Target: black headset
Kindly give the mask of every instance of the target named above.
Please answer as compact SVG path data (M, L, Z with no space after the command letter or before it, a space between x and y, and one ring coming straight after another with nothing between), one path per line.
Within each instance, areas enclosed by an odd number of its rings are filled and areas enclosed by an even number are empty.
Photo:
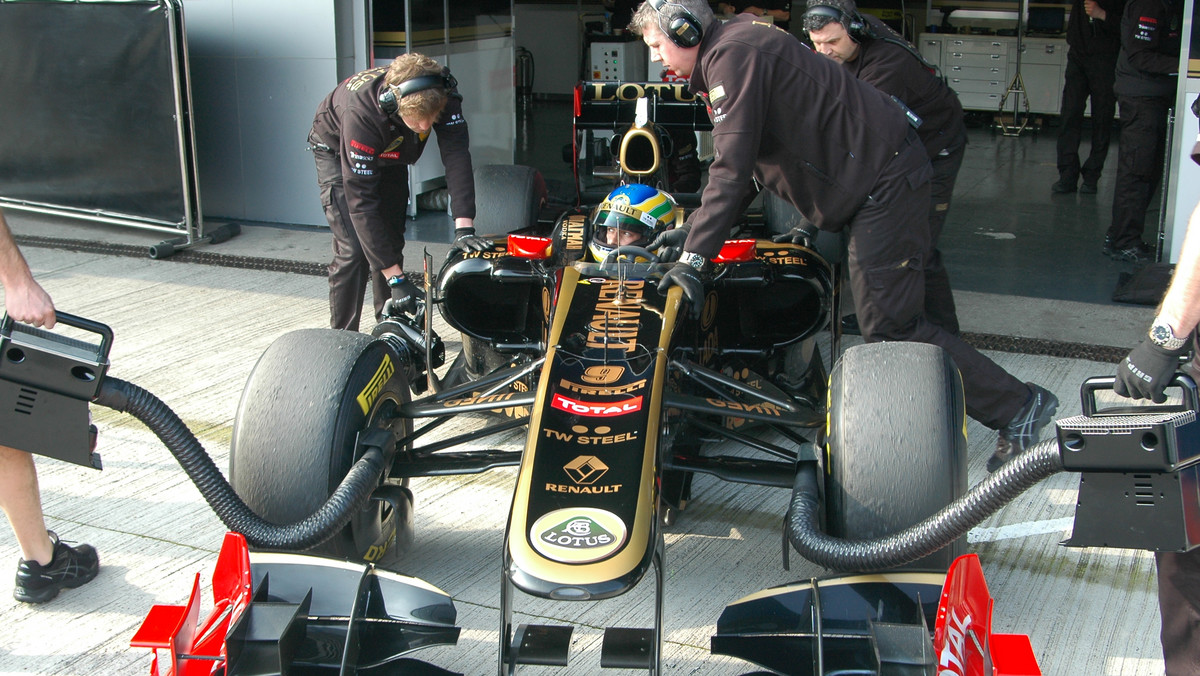
M422 91L440 88L445 90L449 95L457 86L457 81L451 74L448 68L443 68L442 74L421 76L401 82L397 85L387 84L381 91L379 97L380 108L388 115L394 115L398 110L400 98Z
M669 20L663 32L673 44L683 48L690 48L699 45L703 36L703 31L701 23L687 8L677 3L660 0L645 0L659 14L659 28L664 28L663 19ZM679 9L670 16L664 12L664 7L672 6Z
M865 21L857 14L848 14L838 7L827 5L814 5L806 10L805 16L823 16L837 21L843 25L852 39L860 43L865 38L875 37L868 33Z

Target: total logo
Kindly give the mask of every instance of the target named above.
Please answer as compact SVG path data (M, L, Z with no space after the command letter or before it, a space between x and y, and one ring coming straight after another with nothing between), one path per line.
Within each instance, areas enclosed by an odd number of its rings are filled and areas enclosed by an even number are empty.
M552 511L537 519L531 527L529 535L532 546L542 555L552 560L567 563L589 563L609 557L621 548L627 540L628 531L622 520L614 514L605 510L593 508L566 508Z

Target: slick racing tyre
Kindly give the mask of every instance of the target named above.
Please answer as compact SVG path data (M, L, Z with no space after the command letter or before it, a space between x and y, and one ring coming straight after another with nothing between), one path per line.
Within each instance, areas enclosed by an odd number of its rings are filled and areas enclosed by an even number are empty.
M966 462L965 407L960 376L949 355L939 347L921 343L887 342L850 347L833 368L830 385L824 507L826 532L835 537L853 540L878 538L901 530L928 518L965 493L967 486ZM966 551L965 536L949 546L902 568L945 571L956 557Z
M484 165L476 169L474 179L476 190L476 203L487 207L479 210L474 220L476 232L482 236L499 235L532 227L536 225L544 196L545 185L537 170L531 167L518 165Z
M392 349L362 333L323 329L293 331L277 339L258 360L244 389L235 419L230 455L230 479L236 493L261 517L278 524L289 524L306 518L325 502L356 460L356 440L366 431L381 427L391 434L384 450L387 468L394 458L396 440L410 428L410 422L392 415L398 405L409 400L409 386ZM376 561L392 546L392 533L398 531L402 547L411 535L411 495L401 482L386 479L386 470L381 480L392 500L371 500L342 530L312 551L344 559Z

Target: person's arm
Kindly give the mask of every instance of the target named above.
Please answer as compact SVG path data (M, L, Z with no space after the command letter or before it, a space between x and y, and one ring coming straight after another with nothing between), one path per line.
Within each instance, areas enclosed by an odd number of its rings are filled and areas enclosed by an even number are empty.
M1190 334L1200 323L1200 203L1191 214L1180 255L1170 284L1159 309L1158 316L1166 320L1177 337Z
M1143 73L1169 74L1179 72L1179 53L1163 51L1163 44L1166 40L1171 29L1170 24L1171 17L1159 1L1135 0L1130 2L1126 10L1127 20L1122 22L1122 48L1126 53L1131 65Z
M451 201L451 208L456 228L473 227L473 219L476 213L475 191L468 125L462 110L461 99L451 95L441 116L434 126Z
M39 327L53 328L57 322L53 303L49 295L34 279L28 265L17 246L2 212L0 212L0 284L4 286L6 311L13 319Z

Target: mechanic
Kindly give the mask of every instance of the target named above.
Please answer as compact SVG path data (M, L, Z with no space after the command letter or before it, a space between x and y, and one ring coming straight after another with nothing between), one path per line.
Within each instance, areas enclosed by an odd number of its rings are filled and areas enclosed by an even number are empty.
M1001 433L989 469L995 469L1036 442L1058 406L1054 395L1040 386L1022 383L956 336L928 320L924 311L924 272L931 246L928 217L931 164L901 108L884 94L778 28L744 14L719 24L704 0L647 0L638 9L630 26L650 48L651 58L690 78L689 88L705 102L713 121L714 158L699 207L683 226L663 233L651 245L666 259L679 259L660 281L660 292L678 284L696 314L704 298L704 279L738 216L753 195L755 182L789 202L819 228L832 231L848 229L848 273L866 341L901 340L930 343L946 348L962 373L968 414Z
M876 16L859 14L853 0L808 0L808 8L803 17L803 28L818 52L846 66L856 77L873 85L888 95L898 99L921 121L916 129L933 168L930 190L929 229L932 250L925 268L925 312L927 319L957 336L959 328L951 287L938 242L946 220L955 183L965 155L967 136L963 112L957 96L918 51Z
M403 263L405 220L408 197L408 167L420 158L431 132L436 132L455 221L455 239L451 250L485 250L490 245L474 233L475 191L467 125L454 77L434 60L416 52L397 57L390 65L362 71L341 82L318 106L308 139L315 158L322 204L333 236L333 259L328 268L331 328L358 331L367 280L372 284L376 320L381 319L389 298L399 310L413 312L421 292L404 274Z
M1117 96L1120 110L1120 133L1117 171L1111 221L1103 247L1104 253L1120 260L1138 263L1149 262L1157 247L1142 240L1147 209L1163 173L1168 115L1174 101L1181 46L1182 0L1129 0L1121 21L1121 47L1117 61L1114 90Z
M42 603L51 600L64 588L76 588L94 579L100 570L97 552L91 545L83 544L73 547L61 541L56 534L45 527L35 463L30 453L0 445L0 508L5 512L22 553L18 565L13 595L16 600L28 603ZM2 212L0 212L0 282L5 292L5 306L8 316L17 321L52 330L56 323L55 309L51 298L33 278L27 263L16 245Z
M1171 281L1145 339L1120 363L1114 384L1114 392L1122 396L1162 403L1166 401L1165 389L1170 383L1191 343L1191 361L1184 370L1195 379L1200 380L1200 345L1196 331L1200 318L1200 203L1191 212L1181 251ZM1161 623L1161 641L1166 676L1197 676L1200 672L1200 548L1186 553L1155 552ZM1191 152L1192 159L1200 165L1200 137ZM1192 111L1200 118L1200 96L1192 103Z
M759 17L768 16L774 24L785 30L789 30L790 22L790 8L791 2L786 0L754 0L750 2L742 0L735 2L718 2L717 11L727 16L743 13L747 13Z
M1059 180L1050 187L1053 193L1074 193L1082 173L1082 185L1077 188L1082 194L1094 194L1108 153L1116 101L1113 89L1117 56L1120 48L1120 24L1126 0L1073 0L1067 31L1068 51L1060 116L1061 126L1057 142L1057 161ZM1085 110L1089 96L1091 100L1092 123L1091 146L1087 160L1080 164L1079 147Z

